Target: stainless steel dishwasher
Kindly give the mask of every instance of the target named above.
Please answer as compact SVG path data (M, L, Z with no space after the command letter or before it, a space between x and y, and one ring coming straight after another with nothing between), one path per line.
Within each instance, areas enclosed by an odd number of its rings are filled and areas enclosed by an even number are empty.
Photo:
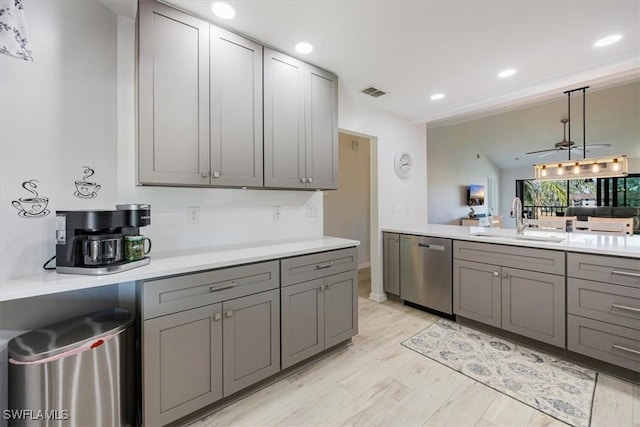
M405 301L438 311L445 314L452 315L452 239L406 235L401 235L400 248L400 298Z

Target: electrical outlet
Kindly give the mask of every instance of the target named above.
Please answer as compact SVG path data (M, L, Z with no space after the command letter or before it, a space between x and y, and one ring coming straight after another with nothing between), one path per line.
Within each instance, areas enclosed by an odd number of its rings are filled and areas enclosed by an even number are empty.
M282 212L280 211L282 210L281 206L274 206L273 209L273 220L275 221L279 221L281 217Z
M198 206L189 206L187 208L188 224L197 224L199 223L200 213L200 207Z
M307 213L307 217L316 217L318 216L317 205L314 203L308 203L306 207Z

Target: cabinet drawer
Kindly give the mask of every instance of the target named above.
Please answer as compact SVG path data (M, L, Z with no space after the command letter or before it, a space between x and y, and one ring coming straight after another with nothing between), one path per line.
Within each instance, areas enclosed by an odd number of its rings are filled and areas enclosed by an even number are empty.
M357 248L349 248L295 257L281 260L281 282L282 286L286 286L310 280L356 269L357 267Z
M567 258L567 276L572 277L598 281L629 286L640 287L640 260L638 259L593 255L586 254L568 253Z
M575 352L635 371L640 373L640 331L568 314L568 349Z
M457 259L516 268L520 269L560 275L565 275L565 269L564 252L551 250L527 248L496 244L490 244L455 240L453 247L453 257Z
M640 293L637 289L630 287L570 278L568 278L568 313L640 330Z
M143 282L143 318L147 319L223 301L278 288L279 284L279 276L278 261L267 262L226 268L147 281Z

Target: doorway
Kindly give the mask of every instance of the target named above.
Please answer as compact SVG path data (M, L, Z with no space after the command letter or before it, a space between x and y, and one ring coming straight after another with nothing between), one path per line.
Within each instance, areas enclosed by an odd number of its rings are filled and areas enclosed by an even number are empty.
M371 290L370 285L371 269L371 140L367 137L344 132L339 132L339 190L324 192L323 209L324 235L360 240L361 244L358 250L358 268L360 283L366 283L369 289L360 289L361 294L366 292L367 297Z

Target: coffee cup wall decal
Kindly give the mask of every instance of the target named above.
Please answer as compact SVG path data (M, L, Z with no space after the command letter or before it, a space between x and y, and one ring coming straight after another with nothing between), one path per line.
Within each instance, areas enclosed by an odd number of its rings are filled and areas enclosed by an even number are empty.
M76 180L75 183L76 190L73 194L78 198L85 199L89 199L97 197L97 193L101 186L95 182L89 181L90 177L94 175L95 171L91 168L87 166L81 166L84 168L83 171L84 177L80 180Z
M32 195L29 197L22 197L12 201L12 205L19 210L18 216L25 218L40 218L46 216L50 213L50 210L46 209L49 201L50 200L46 197L39 196L37 189L37 184L39 181L32 179L22 183L22 187Z

